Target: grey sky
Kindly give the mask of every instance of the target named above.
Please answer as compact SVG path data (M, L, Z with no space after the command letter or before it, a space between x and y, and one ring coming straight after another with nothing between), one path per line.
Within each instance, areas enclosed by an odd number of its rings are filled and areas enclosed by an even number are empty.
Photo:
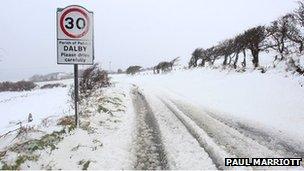
M151 66L162 60L168 60L177 56L182 57L182 62L186 62L195 48L200 47L208 47L224 39L232 36L252 26L260 24L266 24L280 16L295 9L298 4L293 0L92 0L88 1L38 0L2 0L0 8L0 80L14 80L26 78L36 73L41 74L58 71L65 71L72 72L72 67L65 65L57 66L56 61L56 8L73 4L80 5L94 12L95 32L95 52L96 62L100 62L105 69L109 69L109 61L112 61L112 69L124 68L133 64L145 66Z

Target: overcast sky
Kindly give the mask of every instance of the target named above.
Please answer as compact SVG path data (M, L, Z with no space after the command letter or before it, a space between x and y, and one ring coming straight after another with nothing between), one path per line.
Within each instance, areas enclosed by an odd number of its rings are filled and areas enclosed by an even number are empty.
M0 10L0 80L14 80L27 78L34 74L42 74L59 71L73 72L71 65L56 65L56 8L74 4L82 6L94 12L95 48L95 62L100 62L105 69L109 69L109 62L112 61L112 69L125 68L130 65L137 64L145 67L154 65L163 60L169 60L180 55L184 64L189 59L192 51L198 47L206 48L224 39L232 36L250 27L260 24L266 24L274 20L278 17L297 8L297 3L293 0L92 0L88 1L38 0L2 0Z

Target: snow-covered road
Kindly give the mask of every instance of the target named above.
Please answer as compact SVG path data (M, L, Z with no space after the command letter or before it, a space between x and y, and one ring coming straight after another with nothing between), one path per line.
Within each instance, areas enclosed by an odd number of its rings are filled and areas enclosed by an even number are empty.
M160 168L183 169L191 168L194 169L231 169L230 167L226 167L224 162L226 158L236 157L241 158L276 158L299 157L303 158L304 152L294 147L283 141L278 137L273 136L267 132L246 126L239 123L236 125L217 116L217 114L207 112L188 102L173 98L165 92L161 91L155 91L151 92L137 87L133 89L133 103L138 116L137 121L139 126L139 130L137 138L137 158L135 168L142 169L162 169ZM256 169L264 169L270 167L253 167ZM283 167L275 167L272 169L288 169Z
M136 162L134 168L136 169L145 170L150 169L148 170L155 169L168 169L167 159L161 138L158 123L157 123L154 115L146 101L145 97L138 91L134 89L132 90L133 98L133 105L135 106L135 110L137 114L136 121L137 119L136 140L135 139Z
M137 157L135 168L139 165L145 166L138 169L169 169L190 169L188 168L197 169L216 169L216 168L211 159L206 152L187 130L185 126L173 114L162 102L149 99L146 98L138 88L132 90L134 106L138 116L138 126L143 127L142 125L146 125L153 128L155 130L150 131L156 138L151 137L152 142L147 140L140 141L145 144L149 144L144 146L140 143L135 144L135 148L142 152ZM153 157L149 157L149 152L154 151L148 149L152 144L156 144L155 153L158 158L154 159L159 162L152 162L148 160L154 160ZM145 131L139 130L136 141L141 140L144 135L145 137ZM145 122L140 122L142 114L142 109L144 112L145 118ZM150 159L144 160L145 156ZM153 142L153 138L157 140ZM137 105L141 103L141 106ZM160 165L154 165L158 163Z
M149 110L144 115L152 115L159 130L158 137L161 141L161 147L165 156L168 168L173 169L199 169L203 168L214 169L230 169L224 165L225 158L233 157L242 158L304 158L303 134L300 134L300 130L303 130L303 126L299 126L303 117L300 102L303 102L303 90L297 82L302 81L297 79L285 78L276 74L265 75L257 73L245 73L243 76L237 73L228 74L215 71L203 71L202 77L197 76L198 71L187 73L175 73L155 76L148 74L133 77L119 76L113 79L122 84L132 84L145 101L144 109L136 103L134 106L137 115L141 115L142 111ZM242 97L246 87L251 87L246 92L251 96L252 100L238 99L238 97ZM220 88L223 83L228 87L235 87L225 94ZM218 104L219 108L214 108L215 105L220 103L214 99L227 101L226 108ZM269 167L249 167L249 169L264 169ZM146 166L141 168L162 168L160 164L158 167L152 166L153 167ZM282 92L282 88L289 88L289 93ZM273 167L273 169L288 169L285 167ZM215 78L205 75L207 74L213 74ZM213 85L213 88L202 84ZM269 95L273 95L266 98L262 95ZM286 105L278 105L285 101ZM144 148L145 145L140 144L140 148ZM237 110L237 105L239 105L240 110ZM195 83L189 85L189 81ZM235 107L235 113L231 109ZM141 135L146 131L140 131ZM221 79L220 83L216 77ZM253 89L256 92L250 93ZM254 104L250 102L254 99ZM205 101L198 102L200 99Z

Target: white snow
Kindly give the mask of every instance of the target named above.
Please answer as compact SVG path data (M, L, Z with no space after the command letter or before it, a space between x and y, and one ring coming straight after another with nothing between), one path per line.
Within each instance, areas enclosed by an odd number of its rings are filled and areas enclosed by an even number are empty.
M129 87L124 85L118 86L102 90L103 94L96 94L85 100L87 105L80 107L88 113L80 117L81 124L83 129L77 129L70 134L65 136L65 138L55 147L59 148L50 153L47 151L39 151L38 154L43 157L39 158L39 160L34 162L28 162L23 165L23 168L29 165L31 169L74 169L82 169L85 162L89 161L90 163L88 169L127 169L131 169L134 160L132 154L132 149L135 115L132 107L132 102L128 93ZM114 98L116 97L121 100L121 105L118 106L123 110L121 111L117 111L117 106L112 104L113 103L102 102L101 99L108 97ZM99 104L101 104L105 107L113 111L113 115L102 112L100 114L97 110ZM88 130L83 130L84 125L88 124Z
M232 71L222 70L214 70L206 68L180 71L167 74L157 75L148 74L132 76L120 75L113 76L113 79L121 82L135 84L144 90L149 90L158 92L162 97L180 99L187 101L200 106L202 111L208 111L235 121L238 121L282 137L287 141L292 143L299 147L304 147L304 92L304 88L298 83L303 81L303 78L299 76L295 77L291 75L287 76L284 74L272 71L264 74L257 71L248 71L244 73L239 73Z
M170 169L182 169L182 170L191 168L195 170L204 168L205 169L216 169L212 161L209 156L196 140L193 138L185 127L178 119L159 99L154 96L151 96L151 94L145 94L146 97L150 105L155 116L158 121L163 140L166 152L169 159L169 163Z
M170 169L215 169L216 162L222 164L224 156L231 157L281 157L281 154L285 155L284 151L276 150L267 146L222 122L215 117L228 120L234 123L240 123L277 137L300 151L304 151L304 90L302 86L304 78L288 73L271 70L263 74L256 70L249 70L243 73L239 73L233 70L225 70L205 68L186 70L179 70L166 74L155 75L150 71L130 76L122 74L118 75L112 75L113 81L113 86L105 89L85 100L85 104L80 109L85 115L81 116L82 126L88 123L87 130L77 129L70 134L66 134L63 140L56 145L57 149L52 151L46 150L39 150L34 152L42 156L38 161L28 161L20 167L25 170L29 165L31 169L82 169L85 162L90 161L89 169L132 169L136 160L135 154L136 128L136 116L130 93L132 87L137 86L144 95L151 108L159 126L160 132ZM6 92L0 93L0 112L2 116L0 123L0 131L3 132L12 129L11 121L25 121L29 113L33 113L34 119L33 124L40 124L41 120L50 116L62 116L74 113L69 104L69 91L72 80L58 81L69 86L64 88L38 89L26 92ZM8 137L1 140L0 147L2 151L12 140ZM112 115L104 111L98 112L99 105L114 111ZM110 101L116 98L122 100L120 105L107 101L108 97ZM16 157L13 152L5 159L14 161ZM188 113L181 109L180 104L187 106ZM55 119L49 128L55 130ZM205 130L203 124L208 125ZM40 86L47 83L39 83Z
M0 134L8 130L10 130L14 127L16 122L22 121L22 122L26 121L30 112L33 116L33 123L37 124L41 122L41 120L49 116L58 115L65 115L72 114L72 110L69 102L70 98L68 94L69 92L71 80L64 80L63 83L68 86L63 88L43 89L35 89L31 91L15 92L0 92L0 112L1 116L0 125ZM41 85L46 84L46 82L38 83ZM14 122L13 123L9 124L10 122ZM54 82L47 82L52 83Z

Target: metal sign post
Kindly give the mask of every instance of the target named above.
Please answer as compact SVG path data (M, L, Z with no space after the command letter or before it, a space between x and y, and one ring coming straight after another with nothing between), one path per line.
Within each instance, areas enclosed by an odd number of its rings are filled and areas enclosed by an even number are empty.
M74 108L75 112L75 122L77 129L79 126L79 120L78 105L79 97L78 82L78 64L74 64L74 91L75 95L74 96L75 100L74 98L75 106Z
M93 24L93 13L80 6L74 5L63 8L57 8L57 64L74 64L74 73L75 111L75 123L78 128L79 126L78 101L79 101L78 88L78 65L92 65L94 60L94 50L93 31L94 33Z

